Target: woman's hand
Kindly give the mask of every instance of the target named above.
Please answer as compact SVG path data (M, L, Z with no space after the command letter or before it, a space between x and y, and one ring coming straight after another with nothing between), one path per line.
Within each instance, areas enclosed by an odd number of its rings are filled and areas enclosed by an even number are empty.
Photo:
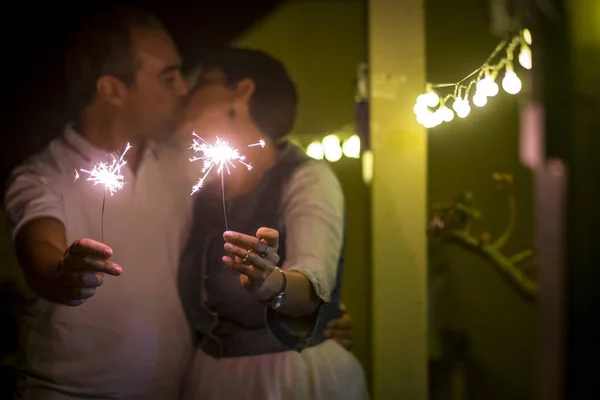
M255 237L237 232L228 231L223 234L225 242L224 247L233 257L225 256L221 259L226 266L240 273L240 281L243 287L261 301L269 299L281 289L283 277L278 273L273 273L280 258L277 253L279 242L279 231L263 227L258 229Z

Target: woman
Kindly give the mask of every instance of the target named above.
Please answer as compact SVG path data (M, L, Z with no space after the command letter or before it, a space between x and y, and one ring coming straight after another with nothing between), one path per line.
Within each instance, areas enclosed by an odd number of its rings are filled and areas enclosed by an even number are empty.
M196 194L195 207L198 213L181 266L180 289L183 302L199 340L184 399L287 399L331 399L358 400L367 398L363 372L356 359L333 340L325 340L320 332L328 321L339 316L339 294L344 236L343 195L338 181L326 164L309 159L302 151L283 139L293 128L296 114L297 96L295 87L282 64L263 52L229 48L205 58L201 75L189 101L186 118L199 136L209 141L217 137L240 149L252 163L253 169L235 168L226 176L225 197L228 225L236 231L225 231L221 180L207 185ZM266 141L266 147L245 147L262 139Z

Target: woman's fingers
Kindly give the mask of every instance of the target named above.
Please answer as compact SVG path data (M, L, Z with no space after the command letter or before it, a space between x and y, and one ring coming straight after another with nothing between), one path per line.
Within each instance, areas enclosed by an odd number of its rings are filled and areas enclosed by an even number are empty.
M224 243L224 249L233 255L239 258L243 264L251 265L265 272L269 272L276 266L269 260L261 257L257 254L252 251L253 250L246 249L228 242Z
M228 256L222 257L222 262L228 267L236 271L241 274L245 275L251 280L258 280L262 278L265 273L259 270L253 266L239 262Z
M265 237L256 237L232 231L226 231L223 236L225 241L241 248L251 250L259 256L269 260L276 265L279 261L279 256L277 253L279 232L269 228L260 228L257 233L265 234Z

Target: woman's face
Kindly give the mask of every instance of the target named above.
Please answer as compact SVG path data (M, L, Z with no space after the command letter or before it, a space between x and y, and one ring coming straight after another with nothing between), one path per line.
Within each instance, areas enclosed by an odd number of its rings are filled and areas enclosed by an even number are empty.
M184 116L183 128L187 135L194 132L206 140L212 140L216 137L233 142L243 134L248 123L252 123L248 116L248 102L251 95L245 96L240 91L239 84L233 87L227 84L225 73L217 69L212 69L201 74L196 85L189 96Z

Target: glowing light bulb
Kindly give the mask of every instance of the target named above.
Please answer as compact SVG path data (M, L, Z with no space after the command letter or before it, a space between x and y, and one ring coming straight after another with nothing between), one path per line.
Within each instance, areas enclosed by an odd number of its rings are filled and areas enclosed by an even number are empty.
M322 146L321 143L317 142L313 142L308 145L308 146L306 150L306 154L313 159L322 160L324 156L324 151Z
M417 102L413 108L414 113L417 115L428 111L428 108L426 104L422 103L419 103L417 100Z
M454 117L454 113L451 109L444 105L439 109L439 110L441 114L443 121L448 122L452 121Z
M502 82L503 89L508 93L513 95L518 93L522 89L522 85L521 81L516 74L511 68L507 68L505 75Z
M361 143L360 139L358 135L354 135L349 138L345 140L342 147L343 153L346 157L353 158L360 158L360 153Z
M440 100L438 95L434 91L429 88L427 88L426 93L422 94L417 97L417 100L415 108L417 108L417 105L423 107L423 106L427 107L435 107L439 104Z
M482 93L478 91L477 91L473 97L472 100L473 104L477 106L478 107L482 107L486 105L487 103L487 97Z
M417 122L425 127L428 127L429 121L429 111L426 113L421 113L417 115Z
M520 51L518 58L519 62L524 68L528 70L532 68L532 54L530 48L526 45L522 45Z
M526 44L531 45L532 43L532 36L530 31L528 30L530 29L524 29L522 32L523 38Z
M333 134L330 134L323 138L321 143L324 149L328 147L335 147L340 145L340 141L339 137Z
M470 112L471 108L467 101L465 100L463 104L460 108L456 113L458 117L463 118L467 117Z
M324 151L324 158L331 162L335 162L339 160L343 156L343 151L340 145L340 140L338 136L332 134L327 136L323 139L321 143Z
M440 100L438 94L433 91L429 91L426 95L426 105L430 107L435 107L439 104Z
M417 117L417 121L426 128L432 128L436 126L436 117L435 117L433 112L429 111L426 112L418 115Z
M452 107L454 110L454 111L458 113L464 106L463 99L459 97L455 99L455 100Z
M423 94L422 94L417 97L415 108L418 106L422 107L426 107L427 105L427 93Z
M467 99L463 99L459 97L454 101L453 108L455 111L457 116L461 118L465 118L470 112L471 107L470 106Z
M331 162L336 162L340 160L343 154L342 148L339 146L335 147L333 147L325 148L325 153L324 155L327 160Z
M441 109L437 109L433 114L432 119L433 117L433 121L434 126L437 126L443 123L444 122L443 115L444 117L443 112Z
M498 94L499 88L495 81L495 77L487 74L485 78L477 82L476 88L476 92L480 93L487 97L492 97Z

